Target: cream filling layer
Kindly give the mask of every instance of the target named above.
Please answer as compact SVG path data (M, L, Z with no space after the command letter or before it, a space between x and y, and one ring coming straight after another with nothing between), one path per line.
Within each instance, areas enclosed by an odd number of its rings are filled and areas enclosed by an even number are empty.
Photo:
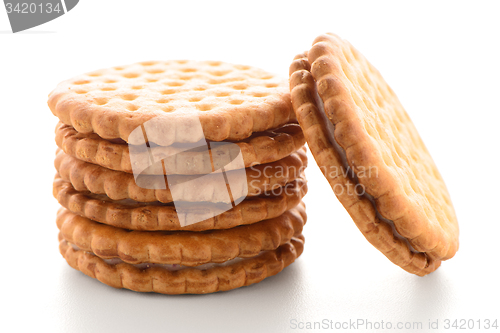
M345 150L339 145L334 136L335 126L328 118L325 111L323 102L317 91L316 85L314 85L313 97L315 98L320 114L321 120L327 129L327 136L330 142L336 151L341 160L342 168L344 169L344 173L354 184L356 189L358 184L363 187L363 193L357 194L370 201L375 211L376 217L382 222L388 224L391 228L394 237L400 240L407 245L410 251L414 253L422 253L416 250L415 250L407 238L399 234L393 221L383 217L378 210L374 197L366 192L366 189L360 183L357 175L348 163Z
M127 264L135 267L141 270L143 270L154 267L159 267L171 271L176 271L184 269L191 268L201 270L206 270L217 267L222 267L230 265L235 264L244 260L254 258L267 251L262 251L254 257L248 258L243 258L239 257L226 261L222 263L208 263L200 265L194 266L188 266L177 264L167 264L149 263L145 263L135 264L127 263ZM122 259L118 258L107 259L101 258L104 262L110 265L117 265L121 263L125 263ZM67 242L75 251L81 251L81 249L73 243ZM85 252L95 256L95 254L91 252L85 251Z

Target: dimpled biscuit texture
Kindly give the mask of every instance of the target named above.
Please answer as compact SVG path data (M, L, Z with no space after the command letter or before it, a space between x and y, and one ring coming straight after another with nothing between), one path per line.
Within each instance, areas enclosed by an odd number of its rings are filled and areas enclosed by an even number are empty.
M394 233L390 225L380 219L371 201L365 196L356 194L357 183L345 169L342 156L333 143L328 125L328 121L321 108L316 90L316 84L310 72L310 66L305 54L296 56L290 68L290 81L292 101L297 114L298 120L302 127L311 152L321 170L333 189L336 196L352 218L356 225L368 241L385 255L388 259L408 272L422 276L430 273L440 266L441 261L429 258L424 252L416 253L410 249L408 242Z
M358 174L371 167L376 167L378 172L366 173L358 181L375 200L377 210L385 218L393 221L399 234L408 239L417 251L426 252L432 259L443 260L451 258L458 250L458 224L448 191L431 157L412 122L394 93L376 69L353 47L347 42L332 34L328 34L317 37L308 55L312 75L316 81L318 92L324 104L324 109L328 118L335 126L334 138L345 152L349 166Z
M277 127L296 120L291 105L287 81L265 71L248 66L229 64L217 61L180 61L152 61L94 71L62 82L50 93L48 103L53 114L66 124L73 126L78 132L85 133L93 132L106 139L120 138L126 141L133 130L153 117L161 116L171 123L173 128L149 140L164 146L177 142L188 142L192 140L189 128L183 127L182 119L187 116L198 116L206 139L216 141L227 140L241 140L255 132Z

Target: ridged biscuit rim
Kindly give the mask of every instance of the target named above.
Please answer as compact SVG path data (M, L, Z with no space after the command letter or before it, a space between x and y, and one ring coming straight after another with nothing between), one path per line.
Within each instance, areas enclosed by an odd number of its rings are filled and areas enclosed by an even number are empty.
M300 204L277 217L248 225L239 226L231 229L213 230L203 232L185 231L172 231L168 232L152 231L132 231L99 223L73 213L63 208L58 211L56 223L64 239L85 251L91 252L102 258L107 259L119 258L125 262L134 264L145 263L170 264L178 264L188 266L195 266L207 263L221 263L237 257L252 257L265 250L273 250L287 242L293 237L301 233L307 218L304 203Z
M303 235L298 235L274 250L264 253L254 258L249 258L235 264L222 267L211 268L205 271L199 271L192 269L173 272L160 268L150 268L143 270L125 263L114 265L107 264L100 258L90 253L74 249L60 238L60 253L71 267L114 288L124 288L140 292L154 292L164 294L204 294L222 291L226 291L260 282L266 278L277 274L296 260L303 253L304 239Z
M99 165L112 170L121 171L129 173L133 173L128 145L109 141L102 138L95 134L86 134L78 133L74 128L61 122L56 125L55 133L56 135L55 139L57 146L67 154L86 162ZM283 158L298 150L305 144L305 140L299 124L289 123L277 128L257 133L250 137L242 141L234 142L241 150L242 155L245 167L274 162ZM167 147L157 147L152 148L153 154L163 155L162 151L171 148ZM171 170L170 174L184 174L189 173L184 166L181 170ZM199 174L204 173L194 170L189 170L190 174ZM163 172L158 173L154 170L150 170L151 174L163 174Z
M373 205L367 197L357 195L354 181L350 179L349 173L339 172L334 177L325 170L329 166L333 166L344 171L342 160L330 140L326 126L320 114L315 95L316 83L310 71L310 66L306 54L298 54L290 66L290 86L293 106L307 141L309 149L332 189L337 188L334 193L345 208L361 232L369 242L386 256L392 262L408 272L421 276L431 273L440 266L442 261L430 258L425 253L413 253L406 242L396 237L390 225L380 220Z
M141 202L149 202L158 201L164 203L170 203L173 199L167 183L167 189L148 189L138 186L132 174L105 168L101 166L83 161L65 153L59 148L56 154L54 165L61 179L70 183L78 191L105 195L113 200L130 199ZM307 166L307 159L305 145L295 152L277 161L250 167L245 170L247 187L246 196L251 197L284 185L298 178ZM202 196L213 198L212 202L227 202L220 199L218 201L216 195L218 183L210 182L211 178L205 177L206 182L202 192L209 193ZM190 176L180 175L168 176L174 183L178 180L189 179ZM186 201L193 201L201 195L193 194L193 198L185 198ZM233 199L236 193L232 193Z
M307 182L304 176L293 181L280 188L274 190L276 195L261 196L247 198L232 208L212 218L182 227L173 204L138 203L134 206L127 206L107 199L102 200L89 197L89 193L76 191L70 183L63 180L56 175L54 180L53 195L62 206L75 213L101 223L132 230L163 230L202 231L216 229L226 229L241 225L246 225L278 216L297 205L307 193ZM202 210L204 206L200 203L197 208Z

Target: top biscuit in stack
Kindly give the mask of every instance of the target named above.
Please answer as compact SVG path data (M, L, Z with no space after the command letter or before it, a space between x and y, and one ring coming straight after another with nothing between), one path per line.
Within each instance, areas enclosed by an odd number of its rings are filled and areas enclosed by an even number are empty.
M286 81L262 70L248 66L227 64L220 62L182 61L147 62L95 71L63 82L50 94L48 104L52 112L64 123L71 126L80 133L95 133L105 139L121 139L129 143L129 136L132 131L149 120L160 115L167 118L172 125L170 129L148 139L159 145L168 146L176 142L191 142L196 139L183 125L189 125L186 115L199 117L205 139L215 141L229 140L235 141L247 138L253 133L273 129L296 120L291 104L288 86Z
M63 207L58 215L61 252L71 266L109 285L140 291L152 291L164 293L204 293L230 289L257 282L278 272L293 261L302 251L303 242L302 229L306 216L301 200L307 190L303 170L307 163L303 146L305 141L292 109L287 81L255 68L218 62L166 61L162 62L146 62L96 71L62 82L49 96L49 108L61 120L56 129L56 141L59 147L55 163L58 174L54 182L54 195ZM178 204L186 201L190 207L194 221L180 216ZM192 181L191 187L184 186L181 202L174 200L173 186ZM208 202L226 206L215 213L206 207ZM168 176L164 189L154 182L163 179ZM241 186L232 187L231 179L238 179ZM217 178L221 179L223 173L223 187L217 185ZM174 230L190 230L180 236ZM269 176L269 170L281 170ZM206 276L217 277L209 281Z

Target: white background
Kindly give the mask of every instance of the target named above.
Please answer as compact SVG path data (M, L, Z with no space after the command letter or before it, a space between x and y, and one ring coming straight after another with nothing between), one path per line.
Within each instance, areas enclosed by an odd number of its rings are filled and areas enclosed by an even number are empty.
M500 235L500 221L498 213L499 163L500 26L498 2L390 1L305 1L199 2L82 0L73 10L58 19L22 33L12 35L5 10L0 7L0 74L2 227L1 232L1 293L0 330L7 332L295 332L293 322L332 320L338 322L361 319L373 322L422 322L426 332L429 321L439 320L440 331L444 331L445 319L500 320L498 239ZM58 205L52 195L55 118L46 105L47 94L61 81L84 72L138 61L170 59L209 59L252 65L286 76L293 56L309 47L315 37L326 31L335 32L352 43L378 68L395 91L411 116L447 183L460 223L460 251L433 274L422 278L411 275L391 263L366 241L337 200L311 157L307 173L310 191L305 199L309 218L305 228L306 246L303 256L281 273L256 285L228 292L206 295L171 296L116 290L71 269L59 254L55 216Z

